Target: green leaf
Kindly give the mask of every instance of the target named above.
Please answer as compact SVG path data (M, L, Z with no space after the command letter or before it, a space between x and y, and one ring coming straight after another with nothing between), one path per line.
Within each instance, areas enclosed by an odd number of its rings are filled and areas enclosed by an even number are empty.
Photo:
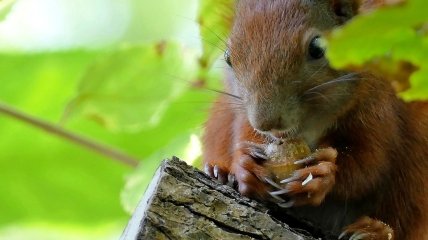
M428 98L428 90L427 92L428 78L427 71L423 70L428 68L428 32L427 28L428 20L428 15L425 13L428 8L428 2L424 0L408 0L405 4L387 7L358 16L347 25L338 29L331 34L329 44L328 57L332 65L337 68L357 68L362 69L374 62L383 61L390 64L392 62L405 62L411 64L422 70L415 73L411 78L411 88L406 92L402 94L408 100Z
M163 42L146 46L124 47L99 59L88 70L82 78L77 97L73 100L68 110L68 114L78 111L87 117L102 124L111 130L122 130L135 131L158 125L169 105L175 99L189 86L188 81L192 78L196 68L192 52L186 51L176 45Z
M413 74L410 80L412 87L412 88L400 94L401 97L406 100L409 101L416 99L428 99L428 86L427 82L428 72L428 68L424 68L422 69L421 69L417 72Z

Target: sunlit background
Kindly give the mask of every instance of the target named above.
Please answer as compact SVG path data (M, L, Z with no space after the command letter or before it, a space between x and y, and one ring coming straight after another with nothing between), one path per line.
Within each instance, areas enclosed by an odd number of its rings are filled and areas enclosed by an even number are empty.
M148 1L140 1L124 0L120 1L98 0L87 1L81 0L66 1L62 0L17 0L0 24L0 47L4 52L17 51L69 50L74 48L97 49L115 44L125 43L138 43L162 40L174 40L197 49L199 44L198 26L196 22L198 0L180 0L174 1L160 0L155 3ZM2 0L6 3L15 1L12 0Z
M131 167L95 153L0 114L0 239L117 239L126 225L131 212L160 161L174 153L191 162L197 159L200 154L199 134L210 102L215 94L190 87L192 81L196 81L195 69L202 50L202 45L197 22L198 0L120 0L26 0L0 1L2 20L0 24L0 72L1 76L0 101L38 118L63 127L68 130L121 150L144 162L136 171Z

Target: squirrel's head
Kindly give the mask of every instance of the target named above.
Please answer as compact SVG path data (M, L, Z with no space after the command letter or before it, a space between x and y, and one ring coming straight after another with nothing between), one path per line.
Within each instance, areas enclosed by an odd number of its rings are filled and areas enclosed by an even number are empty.
M315 143L329 127L333 125L337 118L352 101L352 91L358 83L356 74L340 72L332 69L324 55L326 48L323 34L353 17L357 13L358 4L356 0L238 0L235 20L229 41L228 49L225 54L225 59L234 73L234 77L229 84L235 94L239 95L243 100L248 118L252 126L258 131L273 135L283 135L298 134L311 144Z

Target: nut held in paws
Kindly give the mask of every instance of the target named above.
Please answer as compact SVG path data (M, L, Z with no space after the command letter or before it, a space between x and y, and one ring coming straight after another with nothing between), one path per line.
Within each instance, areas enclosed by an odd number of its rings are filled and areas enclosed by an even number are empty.
M272 174L272 178L279 183L280 180L284 179L289 177L291 173L295 171L298 167L298 165L294 164L294 161L307 157L312 152L306 142L300 139L291 139L285 141L281 143L271 143L267 146L266 150L266 154L270 159L263 164L270 170Z

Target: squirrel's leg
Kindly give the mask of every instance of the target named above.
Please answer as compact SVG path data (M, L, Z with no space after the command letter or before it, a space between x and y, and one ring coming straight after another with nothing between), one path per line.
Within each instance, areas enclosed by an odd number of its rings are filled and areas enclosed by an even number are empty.
M214 104L211 110L211 114L205 126L205 132L203 138L203 160L205 173L209 175L223 184L233 184L233 178L230 174L233 155L232 154L232 138L234 115L227 98L224 96L220 96Z

